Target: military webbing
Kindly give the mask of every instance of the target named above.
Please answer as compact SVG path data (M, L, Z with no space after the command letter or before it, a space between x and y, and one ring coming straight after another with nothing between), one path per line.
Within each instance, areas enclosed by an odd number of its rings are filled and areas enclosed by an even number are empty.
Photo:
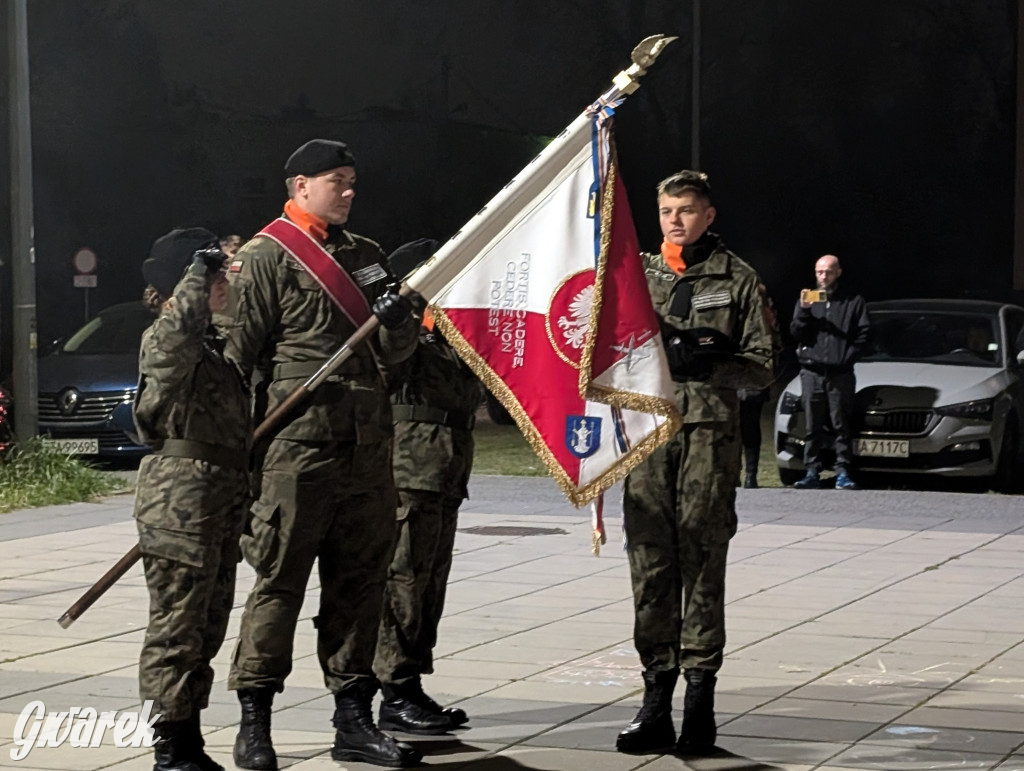
M154 450L155 455L170 457L181 457L208 462L213 465L244 471L248 469L248 450L231 448L224 446L195 441L178 439L165 439L159 449Z
M272 380L307 379L315 375L326 362L326 360L311 360L309 361L300 361L282 362L273 366L272 375ZM341 364L335 369L331 377L361 374L369 372L376 372L375 368L368 370L360 359L352 357Z
M453 428L472 430L475 424L475 414L463 412L447 411L432 407L417 405L399 404L392 407L393 422L408 421L438 424Z

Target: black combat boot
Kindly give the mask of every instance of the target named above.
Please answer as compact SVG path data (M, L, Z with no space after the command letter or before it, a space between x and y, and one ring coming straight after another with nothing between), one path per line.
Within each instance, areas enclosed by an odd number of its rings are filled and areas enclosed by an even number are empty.
M745 470L744 488L749 489L757 489L759 485L757 479L758 475L759 457L759 447L757 451L745 452L744 464Z
M642 706L635 718L617 737L616 750L626 753L646 753L670 748L675 741L675 732L671 716L673 692L679 675L678 670L657 671L645 670L643 676L645 691Z
M422 690L421 679L417 677L414 681L409 681L405 687L410 689L413 694L411 698L418 704L429 711L445 716L455 728L469 722L468 714L462 709L453 707L443 708Z
M187 726L187 740L192 762L196 764L202 771L224 771L224 768L204 752L205 742L202 736L199 712L195 712L186 722Z
M331 758L337 761L359 761L389 767L413 767L421 764L422 754L411 745L398 741L379 730L372 720L371 703L376 689L374 684L366 683L334 694L336 707L332 723L336 730L335 741L331 751Z
M274 691L269 688L239 689L238 696L241 706L241 721L233 752L233 758L237 767L256 771L277 771L277 759L270 737L271 713Z
M468 721L466 713L459 709L443 709L432 699L424 693L419 677L401 684L382 684L383 699L380 706L379 723L380 729L393 730L416 734L429 735L442 734Z
M154 752L155 762L154 771L201 771L200 767L192 759L193 748L189 739L189 733L190 729L188 721L161 721L154 724L154 733L155 737Z
M681 755L700 756L712 754L716 751L715 744L717 733L714 712L714 690L717 679L713 671L702 669L688 669L683 673L687 684L684 700L684 713L679 737L676 747L676 752Z

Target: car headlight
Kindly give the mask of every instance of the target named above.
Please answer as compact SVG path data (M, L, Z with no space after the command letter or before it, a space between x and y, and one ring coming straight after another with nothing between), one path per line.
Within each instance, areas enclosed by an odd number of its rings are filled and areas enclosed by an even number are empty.
M779 414L789 415L794 414L803 410L801 397L789 391L784 391L780 399Z
M978 420L991 421L993 415L994 399L982 399L936 407L935 412L940 415L954 417Z

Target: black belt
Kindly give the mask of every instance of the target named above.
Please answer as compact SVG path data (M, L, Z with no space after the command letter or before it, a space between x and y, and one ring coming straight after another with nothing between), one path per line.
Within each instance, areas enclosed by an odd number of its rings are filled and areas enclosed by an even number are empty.
M326 364L327 360L311 360L307 361L292 361L279 363L274 366L272 372L272 379L276 381L292 379L307 379L313 377ZM351 357L339 365L332 373L330 377L345 375L357 375L374 371L366 368L361 360L355 357Z
M472 430L475 425L475 414L471 413L455 411L448 411L426 406L402 404L392 406L393 422L408 421L438 424L453 428Z
M244 471L248 470L248 451L244 449L234 448L202 442L178 439L165 439L159 448L154 450L154 454L167 457L180 457L203 461L221 467Z

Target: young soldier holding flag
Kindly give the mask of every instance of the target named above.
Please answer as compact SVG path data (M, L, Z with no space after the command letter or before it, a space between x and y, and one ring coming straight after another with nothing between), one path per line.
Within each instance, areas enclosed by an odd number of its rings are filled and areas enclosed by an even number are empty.
M659 216L664 239L660 253L644 255L648 289L659 318L683 428L648 457L626 480L623 510L634 597L635 623L634 640L644 668L645 697L641 711L616 740L619 751L645 753L670 747L676 739L672 719L672 695L681 668L687 683L682 726L676 749L681 754L706 754L714 748L716 733L713 702L715 682L725 643L724 584L729 540L736 531L735 491L740 465L737 388L765 388L772 379L773 328L764 287L754 268L726 249L720 238L708 230L716 215L706 174L685 170L662 181L658 188Z

